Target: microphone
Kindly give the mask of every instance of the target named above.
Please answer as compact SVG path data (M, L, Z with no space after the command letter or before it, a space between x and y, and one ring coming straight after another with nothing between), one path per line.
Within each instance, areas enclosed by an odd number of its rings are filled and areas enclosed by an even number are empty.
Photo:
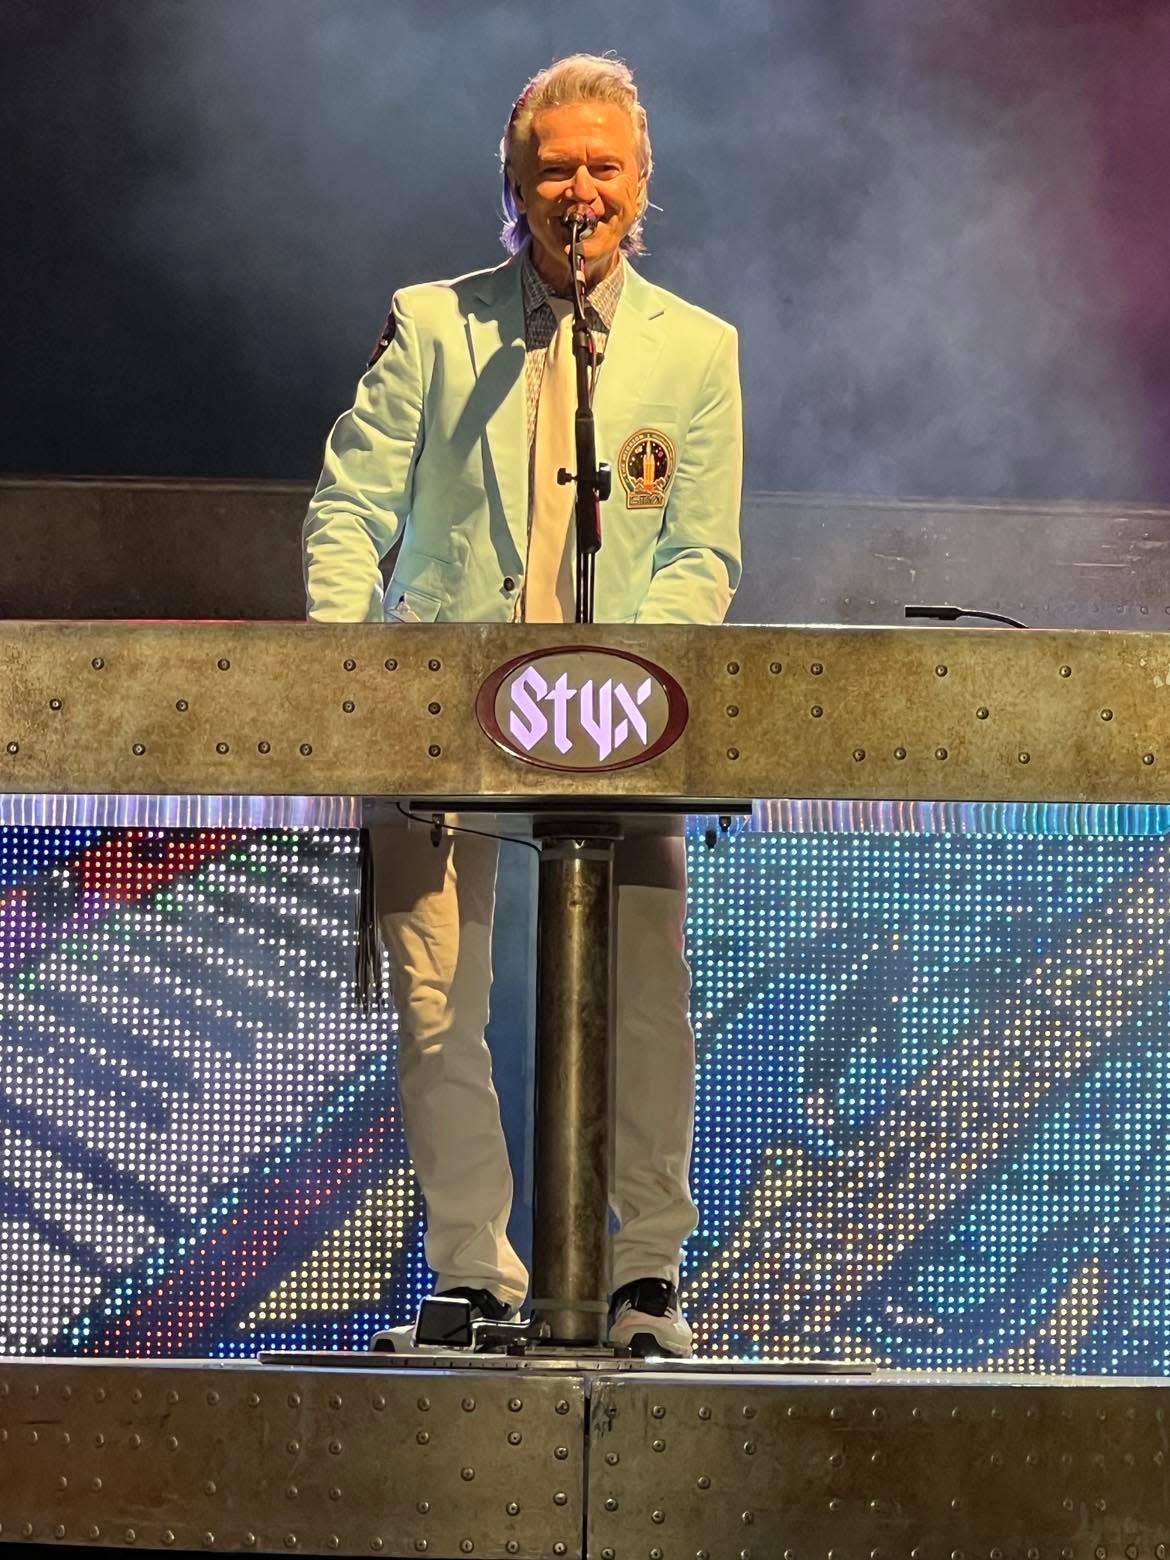
M589 211L573 211L561 217L561 223L567 234L579 242L588 237L595 231L599 224L599 219L597 215Z

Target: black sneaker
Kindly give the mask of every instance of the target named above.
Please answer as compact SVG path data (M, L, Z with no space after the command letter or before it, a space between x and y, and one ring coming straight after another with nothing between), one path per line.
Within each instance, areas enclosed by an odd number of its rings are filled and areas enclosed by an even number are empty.
M500 1299L489 1290L467 1286L458 1286L436 1293L434 1298L467 1300L471 1305L471 1321L486 1320L495 1322L510 1321L516 1314L516 1308ZM423 1352L439 1345L417 1344L414 1338L417 1323L413 1321L379 1331L372 1336L369 1347L372 1352L406 1353Z
M618 1347L626 1348L637 1357L665 1356L671 1358L684 1358L692 1355L692 1333L680 1308L677 1289L665 1279L643 1278L623 1285L612 1294L609 1313L608 1342Z

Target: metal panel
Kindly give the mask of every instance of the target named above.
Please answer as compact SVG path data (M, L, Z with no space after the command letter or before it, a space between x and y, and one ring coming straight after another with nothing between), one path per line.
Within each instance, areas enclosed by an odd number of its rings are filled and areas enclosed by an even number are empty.
M583 1530L584 1392L580 1377L410 1371L403 1373L202 1364L5 1361L0 1362L0 1539L154 1548L437 1556L580 1556Z
M0 627L0 791L407 796L433 798L606 798L690 802L770 796L957 800L1170 801L1170 640L1164 634L993 630L881 630L485 625L33 624ZM600 775L535 771L488 740L474 719L475 694L492 669L519 653L557 643L603 645L648 656L678 678L691 704L691 721L678 743L646 764Z
M588 1553L595 1560L822 1560L888 1560L909 1555L914 1560L1108 1560L1165 1560L1170 1539L1170 1490L1166 1470L1170 1386L1161 1382L1037 1382L1019 1378L936 1378L877 1376L867 1380L811 1382L806 1378L680 1380L627 1375L595 1383L591 1407Z

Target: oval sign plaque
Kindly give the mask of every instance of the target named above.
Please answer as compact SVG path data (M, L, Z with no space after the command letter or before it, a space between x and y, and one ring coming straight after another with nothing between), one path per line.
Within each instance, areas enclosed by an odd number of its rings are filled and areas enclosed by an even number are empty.
M673 745L686 726L690 711L683 688L670 673L639 656L606 648L560 646L517 657L492 672L481 687L476 704L478 720L486 735L521 761L543 768L575 772L608 772L649 761Z

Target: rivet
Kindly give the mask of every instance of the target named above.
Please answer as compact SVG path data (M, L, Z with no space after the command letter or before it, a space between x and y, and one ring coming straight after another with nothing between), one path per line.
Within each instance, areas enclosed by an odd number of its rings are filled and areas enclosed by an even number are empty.
M54 1529L54 1535L59 1539L66 1537L66 1527L62 1524L57 1524Z
M332 1550L338 1549L340 1545L340 1539L338 1535L334 1534L330 1534L327 1539L327 1547Z
M225 658L220 658L217 662L218 669L225 671L230 669L230 661Z
M302 756L311 756L313 750L311 744L303 743L299 747L299 751Z
M823 707L819 705L813 705L810 710L810 717L820 719L823 715Z
M617 1465L620 1459L619 1454L615 1451L606 1452L605 1460L608 1465L613 1466Z
M711 1481L709 1476L703 1475L697 1479L697 1488L704 1490L710 1489Z
M656 1524L661 1525L665 1520L665 1513L660 1509L652 1511L652 1521Z
M342 702L342 710L346 713L353 713L356 707L354 701L350 700L347 700Z
M935 749L935 756L938 761L945 761L948 757L948 750L944 747L939 747Z
M468 1538L461 1541L460 1549L464 1553L469 1553L473 1552L474 1546L473 1541Z
M206 1401L208 1405L214 1406L219 1403L220 1397L217 1391L211 1390L206 1393Z
M904 760L907 755L907 750L903 747L899 747L894 750L894 756L896 760Z
M136 1433L132 1433L128 1439L128 1444L131 1449L139 1449L142 1444L142 1439L140 1434ZM104 1437L100 1437L101 1441L104 1441ZM95 1437L95 1443L99 1438Z
M31 1537L34 1531L33 1523L26 1521L22 1526L22 1535L25 1537Z
M553 1499L555 1504L562 1506L566 1504L568 1498L566 1492L559 1491L554 1493Z
M437 671L441 670L441 662L437 658L433 658L428 661L428 668L432 671Z
M416 1440L418 1444L425 1445L429 1443L430 1438L429 1433L421 1429L416 1435Z
M658 1404L652 1405L651 1414L656 1419L661 1419L665 1417L666 1411L665 1406Z
M247 1531L244 1535L244 1543L246 1547L254 1547L258 1541L255 1533L251 1531Z
M698 1411L698 1416L700 1420L709 1421L711 1417L711 1409L707 1406L701 1406Z
M428 1541L424 1538L416 1539L414 1546L416 1551L421 1552L425 1552L428 1548Z
M385 669L392 671L397 669L399 664L397 658L388 658L384 663Z
M1072 672L1071 666L1067 665L1062 665L1059 669L1059 675L1063 678L1067 678L1071 676Z
M567 1414L570 1409L570 1403L566 1400L562 1399L557 1401L555 1408L556 1413L561 1414Z
M739 717L740 712L740 706L732 704L726 707L726 714L731 718Z
M519 1544L517 1540L513 1539L509 1539L504 1546L508 1554L516 1554L519 1550Z
M226 754L230 751L229 746L227 743L221 741L216 743L216 752L222 755Z
M59 698L54 698L49 701L50 710L59 711L62 707L62 702Z
M92 668L96 670L100 670L104 668L105 664L103 657L96 657L92 659L91 664Z
M1022 764L1028 764L1030 761L1030 753L1025 751L1018 754L1018 761Z
M652 1449L656 1452L663 1452L665 1449L665 1441L661 1439L655 1439L652 1444Z
M855 761L860 762L864 760L866 756L865 750L861 748L853 749L853 757Z
M740 749L732 747L727 750L727 756L729 760L734 761L738 760L740 753Z
M356 661L351 658L347 658L343 663L343 669L348 672L351 672L356 669Z
M333 1455L339 1455L342 1451L342 1442L335 1440L329 1443L328 1451Z
M557 1556L564 1556L567 1552L567 1545L562 1541L556 1541L553 1546L553 1553Z
M989 709L985 706L979 706L976 711L976 717L980 720L985 720L989 718Z
M7 752L11 755L15 755L19 753L19 744L13 740L7 743Z
M176 1404L180 1399L179 1394L176 1390L172 1389L166 1393L166 1401L171 1404Z
M1155 761L1155 755L1152 753L1147 753L1143 755L1142 762L1146 765L1153 765Z
M821 675L823 671L823 664L819 662L813 662L810 667L810 672L815 676Z
M372 1406L375 1411L383 1411L386 1406L386 1401L385 1397L379 1394L372 1399Z
M655 1547L650 1549L649 1554L649 1560L663 1560L663 1551L659 1548Z
M615 1560L615 1551L611 1548L607 1547L601 1551L602 1560Z
M756 1450L755 1442L748 1441L743 1444L743 1450L746 1455L754 1455Z
M475 1472L473 1468L469 1467L465 1467L461 1469L461 1477L465 1482L469 1482L473 1480L475 1476Z
M606 1499L604 1504L607 1511L612 1512L619 1509L619 1503L616 1497L611 1496Z
M169 1545L174 1543L175 1539L175 1534L171 1529L165 1529L161 1536L163 1543Z
M178 699L175 706L177 711L182 712L186 712L189 708L189 702L185 699Z
M782 663L778 661L772 661L769 666L770 674L777 675L782 672Z
M508 1407L510 1412L518 1412L522 1410L523 1404L522 1399L515 1397L509 1400Z
M741 1521L744 1526L751 1526L754 1522L754 1513L748 1509L741 1514Z
M835 1406L830 1409L829 1416L831 1420L839 1421L845 1417L845 1409L839 1406Z
M294 1484L290 1484L286 1490L286 1498L290 1499L294 1499L298 1498L299 1494L298 1486Z
M216 1495L217 1489L216 1483L212 1480L207 1480L204 1485L204 1493L211 1496Z
M98 1477L94 1477L90 1483L90 1489L94 1492L100 1492L103 1486L102 1478Z
M941 664L935 667L935 672L938 677L945 677L948 673L948 669L946 665L941 665Z
M506 1510L509 1515L516 1516L520 1511L520 1507L518 1503L514 1501L507 1502Z
M341 1396L337 1394L332 1394L329 1399L329 1406L334 1409L340 1409L342 1406L342 1400Z
M430 1509L430 1502L425 1500L420 1500L416 1505L416 1509L420 1514L425 1515L429 1513Z
M727 672L731 675L737 675L740 670L740 663L733 661L727 663Z
M521 1432L515 1430L510 1432L507 1438L510 1445L519 1445L522 1440L522 1436Z
M203 1544L207 1547L213 1546L215 1542L215 1536L212 1531L208 1530L203 1533L202 1538Z
M428 747L428 755L433 758L441 757L442 749L438 744L430 744Z
M1106 722L1112 721L1113 717L1113 710L1109 708L1101 709L1101 719Z
M462 1399L462 1409L466 1412L471 1412L475 1410L476 1404L475 1398L470 1396Z
M248 1406L254 1407L259 1406L261 1401L260 1397L257 1393L253 1392L248 1394L247 1401Z
M286 1442L286 1449L289 1454L296 1454L300 1449L300 1444L297 1440L293 1439Z
M380 1536L376 1536L370 1539L370 1549L376 1552L380 1552L384 1547L384 1541Z
M135 756L143 756L146 751L145 745L139 742L135 742L132 747L132 751Z
M88 1536L92 1539L98 1539L101 1535L101 1530L99 1526L92 1523L88 1530Z
M554 1456L559 1460L564 1460L568 1458L569 1454L569 1449L565 1446L559 1446L555 1449Z

